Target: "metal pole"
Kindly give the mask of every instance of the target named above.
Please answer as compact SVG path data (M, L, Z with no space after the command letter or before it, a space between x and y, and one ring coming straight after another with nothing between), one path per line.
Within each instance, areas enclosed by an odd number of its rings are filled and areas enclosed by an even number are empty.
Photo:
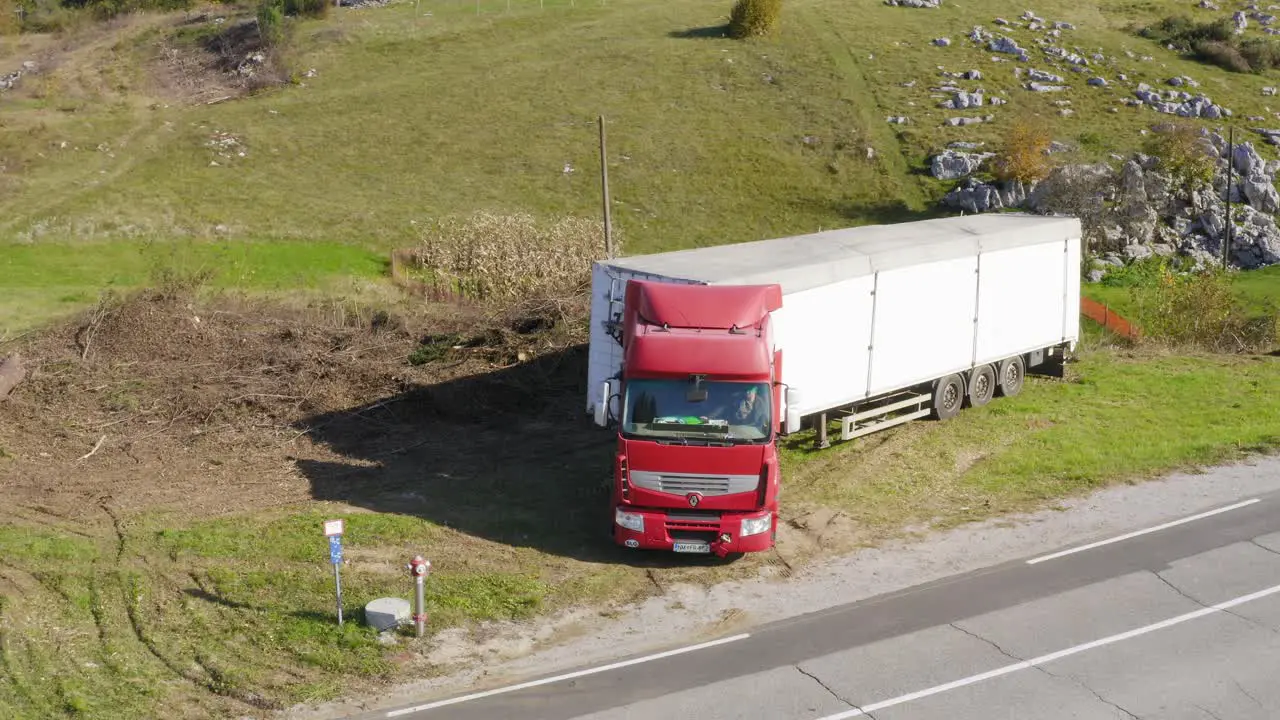
M424 596L424 577L420 575L415 578L416 589L415 598L416 601L414 617L415 621L416 637L422 637L425 631Z
M1226 231L1223 244L1222 257L1224 270L1229 267L1230 255L1230 248L1232 237L1232 212L1231 195L1234 170L1234 126L1230 125L1229 130L1228 175L1226 202Z
M342 603L342 599L339 564L335 563L333 566L334 568L335 582L337 601L337 611L338 623L341 628L343 624Z
M607 258L612 259L614 254L611 226L611 212L607 165L607 144L604 117L598 115L600 149L601 175L604 220L605 230L605 246Z

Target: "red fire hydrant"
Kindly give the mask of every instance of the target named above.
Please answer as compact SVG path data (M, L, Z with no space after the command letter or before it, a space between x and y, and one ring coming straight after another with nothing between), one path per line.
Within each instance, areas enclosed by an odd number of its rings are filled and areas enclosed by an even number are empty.
M415 605L413 618L418 638L424 635L427 616L424 607L424 581L430 570L430 562L420 555L416 555L411 561L408 567L415 582Z

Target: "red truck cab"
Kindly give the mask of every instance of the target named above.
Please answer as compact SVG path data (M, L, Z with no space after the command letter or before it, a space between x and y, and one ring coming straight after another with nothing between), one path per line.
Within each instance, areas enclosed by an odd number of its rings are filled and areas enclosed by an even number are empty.
M779 485L777 443L784 408L781 398L781 351L775 349L769 314L782 306L780 286L713 286L632 280L627 281L621 332L623 359L620 375L604 383L596 410L598 424L613 424L618 429L612 495L614 540L624 547L725 555L768 550L773 546L776 531Z

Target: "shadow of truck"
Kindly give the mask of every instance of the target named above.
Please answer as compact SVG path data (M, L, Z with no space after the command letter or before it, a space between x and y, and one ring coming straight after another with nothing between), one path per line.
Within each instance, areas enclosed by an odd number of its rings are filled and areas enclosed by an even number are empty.
M617 560L625 555L608 540L613 435L593 426L583 411L586 346L578 346L551 353L509 368L406 389L402 393L342 411L305 418L297 427L345 459L341 461L297 460L298 466L310 481L314 499L341 502L381 512L415 515L491 541L584 560Z

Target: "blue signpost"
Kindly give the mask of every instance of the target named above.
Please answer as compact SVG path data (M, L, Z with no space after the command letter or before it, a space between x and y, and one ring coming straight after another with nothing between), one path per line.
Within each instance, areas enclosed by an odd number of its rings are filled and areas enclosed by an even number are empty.
M334 570L337 605L338 626L343 626L341 585L340 580L340 566L342 562L342 536L344 529L344 521L339 519L324 522L324 531L329 540L329 550L330 560Z

